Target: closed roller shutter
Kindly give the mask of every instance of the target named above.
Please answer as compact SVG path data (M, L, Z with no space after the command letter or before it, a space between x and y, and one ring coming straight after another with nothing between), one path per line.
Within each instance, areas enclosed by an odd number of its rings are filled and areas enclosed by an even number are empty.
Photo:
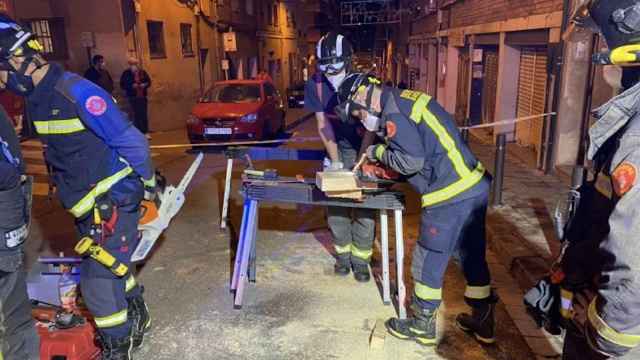
M523 48L521 54L520 70L518 90L517 117L524 117L537 114L545 113L546 103L547 75L547 52L545 48ZM535 148L538 155L541 149L543 122L544 118L538 118L528 121L526 121L516 124L516 139L518 143L524 146Z
M498 53L494 51L485 51L484 65L485 69L482 94L483 99L482 112L482 123L490 123L495 122L496 96L497 91L498 69Z

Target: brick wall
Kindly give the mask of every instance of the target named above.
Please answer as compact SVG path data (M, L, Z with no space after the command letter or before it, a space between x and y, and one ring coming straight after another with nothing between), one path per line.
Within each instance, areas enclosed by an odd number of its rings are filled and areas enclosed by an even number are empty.
M549 13L562 10L562 0L466 0L450 6L450 19L452 28L487 23L528 16Z

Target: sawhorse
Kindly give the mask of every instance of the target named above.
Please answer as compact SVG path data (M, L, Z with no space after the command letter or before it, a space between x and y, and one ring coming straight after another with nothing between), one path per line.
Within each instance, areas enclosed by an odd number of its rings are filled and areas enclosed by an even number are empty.
M225 178L225 186L221 217L221 224L220 226L223 230L227 226L229 207L229 201L231 193L231 182L234 163L234 159L246 159L250 161L273 160L291 161L294 160L317 160L321 161L326 157L326 152L321 150L294 149L280 148L266 148L254 147L250 148L244 147L229 148L224 152L227 159L227 164Z
M348 201L328 198L313 185L306 183L267 182L263 181L253 182L249 181L244 183L244 195L245 199L238 243L235 259L234 269L231 281L231 289L234 293L234 307L238 309L242 306L245 287L247 283L256 281L256 246L259 218L259 201L294 203L321 206L334 206L373 209L379 211L381 236L383 304L391 305L391 294L389 264L388 211L393 211L395 227L396 251L396 280L398 300L398 314L401 319L406 318L405 302L406 298L406 290L403 279L404 269L404 242L402 217L404 208L404 198L402 194L397 192L385 192L367 195L363 202Z

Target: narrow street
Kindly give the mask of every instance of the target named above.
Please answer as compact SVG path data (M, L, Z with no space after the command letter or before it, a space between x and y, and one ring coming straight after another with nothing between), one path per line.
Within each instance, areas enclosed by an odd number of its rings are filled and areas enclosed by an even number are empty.
M258 263L257 283L249 285L243 309L234 311L229 290L230 274L241 214L241 198L237 191L242 164L235 166L230 227L228 231L220 231L220 211L224 180L225 160L221 153L208 153L188 192L185 206L161 239L150 260L140 268L138 278L145 286L145 293L154 321L152 331L136 359L418 359L533 359L531 352L501 302L497 309L498 345L484 347L455 327L455 314L468 310L462 299L465 284L459 268L452 263L446 275L444 301L439 324L443 338L436 349L427 348L412 342L400 341L387 334L382 349L369 349L369 340L377 319L385 320L395 314L394 308L382 304L378 282L359 284L352 277L338 278L333 275L332 247L322 208L265 203L260 210L260 229L257 247ZM61 251L69 255L76 239L71 217L62 211L56 200L47 200L46 173L36 141L24 143L30 170L38 181L33 231L28 244L28 267L33 273L38 270L34 263L39 255L56 255ZM177 182L196 155L182 149L153 151L154 163L171 182ZM405 259L406 281L410 283L411 250L418 234L418 200L411 194L408 199L405 227L407 255ZM311 178L321 163L304 161L288 162L256 162L256 168L274 168L284 175L302 174ZM184 131L153 133L152 145L187 143ZM489 256L495 284L508 286L513 281L492 252ZM312 119L292 129L295 137L316 136L315 124ZM380 252L377 244L374 256L374 274L380 274ZM301 110L289 110L287 122L291 123L304 115ZM317 142L290 145L297 147L316 149L322 145Z

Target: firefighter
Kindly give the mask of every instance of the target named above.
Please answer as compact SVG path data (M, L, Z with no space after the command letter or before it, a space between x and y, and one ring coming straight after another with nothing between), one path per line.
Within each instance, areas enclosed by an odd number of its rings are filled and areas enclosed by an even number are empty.
M485 256L485 221L488 199L490 180L483 166L464 143L450 115L432 97L417 91L393 89L382 85L379 80L367 74L352 74L343 83L340 90L341 110L360 119L367 130L385 139L385 144L371 145L365 153L371 162L378 162L407 177L408 181L422 196L421 228L418 243L413 252L412 269L415 286L412 308L414 315L405 320L393 318L386 322L388 332L401 339L412 339L423 345L436 345L436 319L442 296L443 277L450 258L454 251L458 250L467 284L464 296L466 301L472 308L472 314L460 314L457 318L457 325L483 343L494 343L494 309L497 299L490 286L490 275Z
M573 295L573 307L567 317L573 316L573 321L566 334L563 355L563 359L598 359L613 358L640 359L640 248L637 242L640 231L640 214L637 209L640 198L640 188L637 183L640 164L640 119L638 112L640 105L640 85L637 84L594 111L595 122L589 130L590 144L587 157L593 161L596 172L601 171L610 176L613 191L612 198L613 210L608 219L609 232L599 244L595 257L583 252L575 255L592 259L584 268L563 266L567 278L578 278L596 270L595 280L585 279L583 286L589 290L576 290ZM594 54L594 62L604 65L628 65L640 63L640 0L623 0L615 1L596 0L585 2L576 12L564 38L571 41L571 34L584 27L600 33L609 47L609 51ZM570 244L566 251L569 258L573 248ZM591 208L588 212L598 212L598 208ZM568 299L572 296L562 296Z
M121 263L128 265L139 238L138 230L139 206L143 197L153 198L155 177L146 139L126 118L118 108L111 96L98 86L81 77L63 70L61 66L48 63L41 55L42 48L28 28L21 26L7 16L0 16L0 82L9 90L27 99L28 117L46 147L45 159L52 169L51 175L63 206L75 217L77 231L81 237L90 236ZM131 349L141 346L144 334L151 324L148 311L142 296L142 290L129 270L125 276L119 276L93 258L85 258L80 266L81 276L80 285L84 301L94 318L100 337L103 359L131 359Z
M2 107L0 107L0 265L0 359L18 359L35 360L40 359L39 340L31 313L31 305L28 299L23 261L24 257L24 243L28 235L31 207L31 179L25 176L25 168L20 149L19 141L9 117Z
M318 131L326 150L328 158L325 162L325 170L332 171L348 170L354 167L360 155L374 138L373 134L366 135L363 142L363 134L367 133L358 121L347 116L341 119L334 111L337 104L337 90L349 72L353 50L347 38L335 32L330 32L321 38L317 45L317 55L318 71L305 84L305 109L315 114ZM341 207L328 207L328 223L333 236L336 255L335 274L346 277L353 270L355 279L360 282L366 282L370 280L369 266L372 255L372 249L375 232L375 211L367 209L353 209Z

